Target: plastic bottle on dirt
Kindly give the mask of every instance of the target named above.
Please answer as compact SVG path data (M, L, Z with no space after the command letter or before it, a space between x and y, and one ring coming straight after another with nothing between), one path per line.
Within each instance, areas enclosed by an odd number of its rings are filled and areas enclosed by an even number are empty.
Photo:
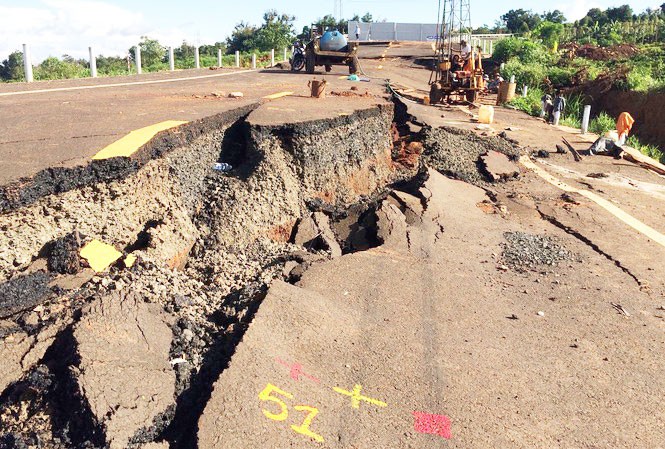
M493 106L489 105L483 105L479 107L478 119L479 123L484 124L492 124L494 117L494 110Z

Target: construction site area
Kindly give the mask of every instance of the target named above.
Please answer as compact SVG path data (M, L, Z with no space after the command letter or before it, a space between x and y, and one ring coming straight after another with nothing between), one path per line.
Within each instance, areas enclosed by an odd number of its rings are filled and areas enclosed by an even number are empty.
M262 70L226 67L127 76L0 85L0 230L0 448L88 449L381 448L665 448L665 263L665 166L616 140L601 152L597 134L554 124L504 105L506 96L520 96L510 79L488 90L489 55L464 55L464 36L449 33L466 18L448 12L440 21L449 32L430 41L345 42L344 54L324 49L318 38L294 51L292 59Z

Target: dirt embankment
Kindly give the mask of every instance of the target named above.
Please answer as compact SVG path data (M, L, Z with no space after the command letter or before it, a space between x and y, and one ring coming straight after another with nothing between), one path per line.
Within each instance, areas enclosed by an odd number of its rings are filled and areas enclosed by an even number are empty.
M665 149L665 126L663 126L663 106L665 102L665 91L657 92L640 92L619 90L615 86L616 81L627 75L625 70L613 74L601 77L596 80L575 88L569 92L583 94L592 106L592 114L603 110L615 118L622 112L629 112L636 120L633 130L633 134L637 135L643 142L652 144Z

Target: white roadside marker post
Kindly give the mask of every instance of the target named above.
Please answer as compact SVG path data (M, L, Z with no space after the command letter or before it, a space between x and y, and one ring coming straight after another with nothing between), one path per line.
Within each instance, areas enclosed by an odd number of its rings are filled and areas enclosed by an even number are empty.
M30 51L27 44L23 44L23 54L24 68L25 82L32 82L34 81L32 64L31 63Z

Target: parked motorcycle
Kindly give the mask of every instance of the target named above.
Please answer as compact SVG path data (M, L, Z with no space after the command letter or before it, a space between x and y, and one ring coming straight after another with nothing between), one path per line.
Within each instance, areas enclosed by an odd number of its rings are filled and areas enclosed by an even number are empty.
M292 71L301 71L305 66L306 60L305 51L305 47L302 42L298 41L293 44L293 52L292 56L289 60L290 65Z

